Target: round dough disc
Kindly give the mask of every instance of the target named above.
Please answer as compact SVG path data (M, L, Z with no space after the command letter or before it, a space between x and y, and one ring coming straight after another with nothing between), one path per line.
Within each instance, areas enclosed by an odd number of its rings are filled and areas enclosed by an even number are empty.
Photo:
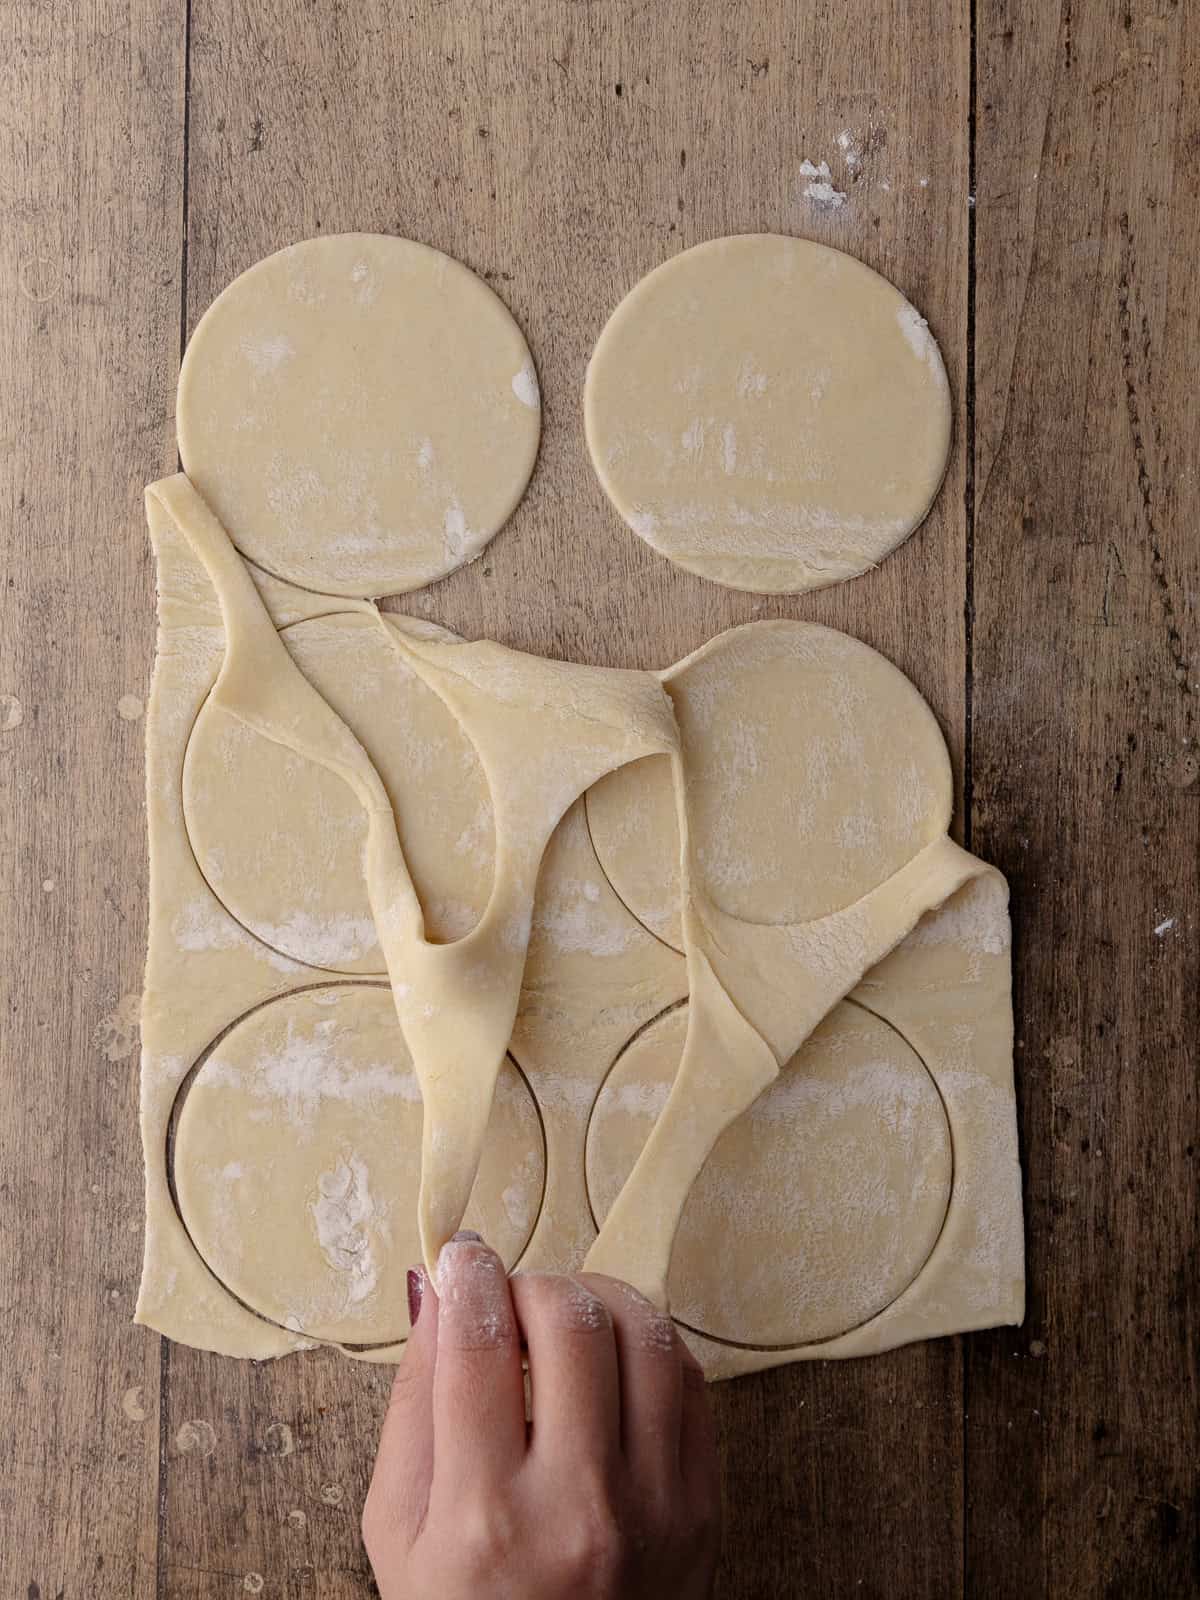
M950 1199L953 1148L941 1098L920 1058L893 1028L856 1005L844 1002L833 1010L765 1093L722 1136L688 1196L676 1238L668 1286L673 1313L683 1324L719 1340L758 1347L794 1347L834 1337L876 1316L914 1280L936 1243ZM586 1143L589 1199L598 1222L606 1216L664 1104L682 1052L688 1010L685 1005L663 1015L633 1041L616 1063L597 1100Z
M377 941L362 864L367 828L365 813L350 788L337 775L268 739L209 699L197 719L184 757L183 792L185 821L195 858L215 894L236 919L273 949L307 965L350 974L380 974L386 967ZM392 801L405 858L425 912L427 936L440 942L458 938L476 926L491 891L494 837L490 790L473 746L448 708L389 645L376 620L361 614L343 613L297 623L281 631L281 637L309 683L346 722L370 756ZM384 619L385 625L436 636L443 631L417 621Z
M683 741L693 867L697 884L722 911L753 924L790 924L817 919L853 903L893 874L948 829L952 805L952 776L945 744L931 711L909 680L879 653L849 636L814 624L778 621L730 629L664 675ZM683 948L678 922L678 842L668 761L653 757L611 773L589 791L586 805L597 855L616 892L640 921L677 948Z
M182 466L245 555L275 575L326 593L369 596L412 590L477 557L517 504L534 465L540 429L539 389L529 349L511 314L480 278L446 255L411 241L366 233L304 240L261 261L230 284L203 316L187 348L178 384L177 429Z
M407 1336L405 1271L421 1254L417 1215L422 1127L421 1095L386 986L332 985L290 994L251 1013L220 1040L191 1084L179 1116L174 1149L174 1178L183 1223L208 1266L232 1292L262 1316L311 1337L354 1344L386 1343ZM509 1061L501 1070L482 1162L464 1223L483 1234L511 1268L529 1240L544 1194L545 1152L538 1116L525 1081Z
M949 387L937 344L919 313L888 281L846 253L810 241L763 234L717 239L682 253L641 280L614 311L594 350L585 387L585 423L592 460L605 490L626 523L658 552L692 572L735 588L764 593L799 593L852 577L879 563L922 522L936 496L948 457L952 421Z

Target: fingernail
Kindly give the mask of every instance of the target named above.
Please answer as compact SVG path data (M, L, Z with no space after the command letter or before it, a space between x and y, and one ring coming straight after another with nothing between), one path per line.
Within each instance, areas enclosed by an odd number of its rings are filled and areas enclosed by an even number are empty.
M407 1271L406 1283L410 1325L415 1328L421 1309L423 1296L424 1274L421 1268L414 1268Z
M476 1242L480 1243L484 1242L480 1234L472 1230L460 1230L453 1235L450 1242L456 1243L471 1242Z

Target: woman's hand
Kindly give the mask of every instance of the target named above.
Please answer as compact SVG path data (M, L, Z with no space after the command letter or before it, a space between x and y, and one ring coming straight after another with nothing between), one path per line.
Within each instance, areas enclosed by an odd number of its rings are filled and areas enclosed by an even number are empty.
M415 1325L396 1377L363 1519L364 1538L383 1600L701 1600L710 1593L719 1535L719 1479L711 1418L701 1370L668 1319L629 1286L610 1278L518 1274L509 1280L498 1257L472 1234L447 1243L438 1262L438 1295L423 1272L409 1274ZM527 1425L522 1350L528 1358L533 1423Z

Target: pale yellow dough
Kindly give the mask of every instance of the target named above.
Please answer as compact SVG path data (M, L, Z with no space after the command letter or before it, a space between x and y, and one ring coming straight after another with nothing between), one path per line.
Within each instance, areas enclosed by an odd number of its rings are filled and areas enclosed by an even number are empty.
M386 985L335 984L302 990L257 1008L219 1040L181 1097L173 1149L173 1172L181 1216L199 1253L216 1276L249 1307L283 1328L331 1341L365 1345L390 1343L408 1334L404 1268L421 1254L416 1208L421 1132L421 1097ZM498 1078L487 1143L464 1223L484 1234L511 1268L525 1247L540 1207L545 1176L544 1140L531 1094L511 1061Z
M528 923L505 929L529 945L509 960L521 986L506 1039L525 1076L499 1058L476 1170L450 1093L433 1096L452 1166L473 1191L467 1216L524 1268L576 1269L590 1256L671 1301L712 1377L809 1355L856 1355L934 1333L1019 1318L1022 1298L1020 1197L1012 1100L1007 920L1003 884L933 832L948 806L943 752L927 711L905 680L870 650L828 630L787 623L735 630L662 677L671 711L658 736L685 729L677 754L697 774L720 760L722 717L705 727L704 707L730 709L773 669L789 689L769 715L773 768L744 740L731 805L770 768L785 786L802 778L803 720L786 714L793 700L821 725L838 693L859 780L905 745L915 764L906 808L884 783L871 815L896 852L913 851L881 902L869 882L900 858L864 846L854 872L809 855L801 889L773 882L759 909L773 914L852 901L809 924L740 923L692 884L698 985L683 958L621 904L637 874L596 820L640 816L644 860L677 859L659 887L663 927L683 928L678 812L672 809L671 754L635 756L601 784L563 811L537 861ZM179 1339L258 1358L324 1340L367 1359L393 1359L405 1329L400 1272L419 1251L420 1084L387 987L337 979L262 940L224 907L201 872L185 813L185 774L229 652L217 589L190 544L193 535L222 571L216 529L184 482L159 486L148 502L160 573L160 636L148 740L152 917L143 1024L143 1116L147 1156L147 1257L138 1317ZM398 654L400 673L368 640L448 651L467 669L472 650L421 624L345 610L244 567L246 609L270 613L283 679L303 662L364 735L403 820L419 793L405 759L438 782L481 772L461 709L447 723L417 683L419 656ZM224 796L200 856L233 868L230 899L253 861L262 905L287 915L316 818L340 835L361 803L345 779L239 721L242 742L216 739L202 768ZM743 1122L735 1114L755 1093L722 1056L674 1101L688 1137L645 1159L650 1114L665 1110L696 992L721 1024L719 968L787 1066ZM302 931L311 961L370 899L352 849ZM450 803L426 808L425 893L458 873L462 818ZM596 1237L638 1155L644 1227ZM487 680L531 693L534 667L493 652ZM758 848L747 840L748 864L711 883L738 910ZM722 818L696 806L692 847L707 860ZM407 715L364 716L380 686ZM536 716L554 718L552 672ZM426 1008L437 973L406 998ZM493 857L507 853L505 824L493 827ZM867 687L891 708L882 728ZM899 936L897 950L874 966L874 952ZM850 1010L828 999L853 983ZM551 794L556 819L573 782ZM821 790L819 758L804 781ZM672 1257L675 1201L683 1227ZM286 756L286 783L267 779ZM740 942L750 966L727 961Z
M332 772L312 768L287 747L264 738L227 710L210 701L197 717L184 764L184 808L190 842L208 883L229 911L264 943L296 960L328 971L381 975L387 970L376 936L363 869L366 816L348 786ZM474 749L441 699L413 672L373 619L361 613L339 612L286 627L279 635L301 671L359 739L377 770L394 809L400 841L425 913L427 934L444 942L474 928L488 900L493 875L494 831L488 788ZM443 631L406 619L386 619L386 628L402 627L417 637L452 638Z
M595 470L620 515L653 549L694 573L735 588L767 593L808 591L854 576L879 563L924 520L944 474L952 428L949 386L936 342L918 311L886 280L850 255L811 241L758 233L719 239L694 247L657 268L631 290L604 327L589 366L584 396L587 438Z
M335 551L311 524L283 541L250 493L245 527L226 528L215 502L183 473L149 488L146 505L159 568L159 640L147 735L152 916L143 1006L142 1127L147 1160L147 1253L137 1316L171 1336L234 1355L261 1357L324 1341L366 1359L393 1359L406 1332L401 1273L417 1254L429 1263L465 1216L521 1268L611 1271L675 1312L711 1377L810 1356L863 1354L919 1337L1020 1318L1023 1298L1020 1185L1013 1111L1007 908L1003 880L949 841L950 767L934 718L911 684L875 651L825 627L780 621L731 630L663 673L610 671L538 659L376 610L358 574L338 590ZM241 315L205 336L217 366L245 338ZM253 484L255 452L232 441L230 485ZM275 280L308 313L320 276ZM258 528L272 546L276 576L248 559ZM318 259L341 272L348 250L378 259L357 237ZM324 592L276 574L324 572ZM378 439L367 462L390 470Z
M927 1260L947 1214L953 1167L948 1121L935 1084L917 1055L898 1032L861 1006L843 1001L828 1014L770 1087L723 1133L687 1199L676 1237L668 1286L673 1313L689 1328L730 1343L782 1348L827 1340L865 1323L899 1297ZM605 1218L666 1101L684 1042L686 1007L667 1012L636 1037L616 1063L597 1099L588 1134L588 1197L598 1222Z
M540 429L540 398L532 356L511 315L486 284L454 259L411 241L365 233L304 240L256 264L229 285L200 320L183 360L177 406L179 449L184 468L223 522L240 551L268 571L301 586L340 595L374 596L417 588L477 557L517 504L534 464Z

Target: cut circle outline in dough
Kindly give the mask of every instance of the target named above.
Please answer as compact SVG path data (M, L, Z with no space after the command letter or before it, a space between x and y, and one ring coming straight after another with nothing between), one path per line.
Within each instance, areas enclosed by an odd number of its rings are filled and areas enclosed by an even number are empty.
M636 283L613 311L593 350L584 386L584 428L594 470L615 511L645 543L683 569L725 586L756 593L802 593L853 577L877 565L921 525L937 497L949 460L952 426L950 389L941 354L924 318L891 282L855 257L813 240L750 232L706 241L667 260Z
M870 1325L913 1288L933 1256L946 1225L954 1198L956 1164L953 1122L940 1087L923 1056L896 1025L860 1001L849 997L835 1006L780 1074L738 1121L728 1127L693 1186L676 1235L671 1284L672 1317L681 1328L720 1347L751 1352L786 1352L820 1348ZM818 1062L829 1053L828 1037L857 1015L868 1028L893 1039L903 1055L906 1071L915 1071L934 1127L924 1130L934 1145L943 1139L947 1170L911 1255L884 1295L878 1295L867 1311L816 1331L768 1341L736 1338L709 1325L698 1312L697 1296L713 1298L713 1284L682 1285L676 1271L681 1241L693 1266L712 1251L704 1228L705 1252L687 1251L688 1209L703 1206L714 1156L719 1164L721 1144L748 1134L757 1109L760 1114L772 1094L787 1093L788 1076L800 1055L816 1051ZM604 1217L597 1204L598 1162L596 1131L613 1114L605 1099L624 1096L640 1099L638 1084L616 1084L638 1050L662 1048L661 1032L686 1024L687 998L669 1005L642 1025L621 1047L600 1084L589 1113L584 1145L586 1199L593 1225L599 1230ZM793 1117L789 1122L799 1144L809 1133L806 1124ZM758 1283L753 1294L742 1298L759 1308L764 1290ZM898 1226L896 1235L911 1239L911 1223L906 1231ZM924 1146L925 1158L938 1153Z
M219 904L248 935L280 958L333 977L386 978L386 965L374 929L365 874L356 905L343 908L321 928L296 892L285 900L273 923L248 904L245 870L228 869L228 840L215 846L202 835L213 814L243 828L249 811L242 805L214 803L210 793L199 815L196 767L209 787L215 774L237 789L237 772L224 771L231 759L229 752L207 749L205 761L196 752L205 739L207 719L222 714L210 691L198 709L185 743L181 772L181 804L185 837L200 875ZM413 692L424 719L442 725L434 744L457 740L456 765L468 757L479 815L468 826L478 828L480 815L487 819L486 860L477 862L479 881L488 887L469 904L465 898L435 900L430 893L430 870L450 855L421 837L428 829L429 815L416 803L395 806L396 786L407 779L398 760L386 759L387 728L382 719L353 719L359 734L371 746L375 768L388 778L408 860L421 899L431 942L449 943L471 931L483 915L493 879L495 847L491 790L486 771L464 726L444 702L393 647L384 654L381 665L401 680L391 686L393 704L401 692ZM438 642L462 642L452 631L418 619L350 610L327 612L280 626L277 630L295 660L297 644L338 623L363 630L368 644L381 627ZM253 743L259 757L297 767L349 825L366 835L361 808L338 777L236 722L228 730ZM340 664L347 680L339 685L339 705L362 693L361 677L349 659ZM339 884L331 871L320 881L339 893L348 878L360 873L361 838L356 855L343 863ZM346 943L351 937L370 944L361 958ZM337 649L350 658L357 641L337 640ZM452 791L451 812L464 795L461 780ZM322 831L327 839L333 821L326 815ZM293 861L287 875L295 881L300 871ZM439 829L447 814L444 806L436 813ZM328 696L328 681L317 685ZM469 883L463 886L464 896L473 893ZM422 847L414 851L414 831ZM225 870L212 870L219 859Z
M412 591L477 558L518 505L534 468L540 436L540 396L534 360L512 314L486 282L462 263L425 244L384 234L346 233L299 241L250 266L218 295L196 325L181 363L176 411L179 451L184 470L221 519L239 552L269 574L311 591L362 598Z
M186 1150L197 1134L187 1128L186 1113L194 1092L216 1055L241 1029L253 1027L271 1013L313 1003L319 1006L366 995L388 997L384 1007L386 1027L402 1042L390 1005L390 986L386 981L336 976L330 981L312 983L266 997L231 1021L199 1054L176 1089L167 1123L165 1162L167 1185L172 1207L192 1250L216 1285L255 1318L288 1333L353 1354L368 1354L403 1347L408 1331L360 1340L320 1331L264 1309L245 1286L235 1286L212 1259L201 1229L198 1237L195 1216L190 1224L188 1206L180 1192L180 1174L186 1174L207 1207L212 1185L196 1182L194 1154ZM502 1243L496 1226L487 1230L510 1270L516 1270L535 1234L546 1199L550 1151L543 1112L526 1072L510 1049L502 1066L520 1089L520 1100L535 1137L536 1195L515 1236ZM414 1195L420 1168L418 1136L410 1165ZM502 1202L511 1225L513 1200L506 1189ZM392 1248L386 1266L394 1277L399 1256ZM420 1254L416 1243L404 1255L400 1267ZM198 1124L201 1146L210 1129L207 1120ZM505 1173L510 1170L503 1151L493 1152ZM415 1203L405 1210L405 1223L415 1218ZM388 1300L399 1305L401 1299L393 1295Z
M868 644L821 624L780 619L745 624L725 631L659 674L673 705L683 744L685 775L693 801L690 818L693 879L721 911L751 926L799 926L817 922L884 881L949 827L953 804L952 771L943 733L927 701L893 662ZM665 758L649 756L604 775L584 799L593 846L608 883L639 923L672 949L683 952L678 830L671 770ZM822 804L822 789L837 796L840 782L860 803L853 817ZM884 767L890 754L898 763L883 785L866 782L870 769ZM826 704L836 693L845 696L846 713L840 722ZM794 884L773 863L785 859L802 869ZM807 864L798 842L818 857Z

